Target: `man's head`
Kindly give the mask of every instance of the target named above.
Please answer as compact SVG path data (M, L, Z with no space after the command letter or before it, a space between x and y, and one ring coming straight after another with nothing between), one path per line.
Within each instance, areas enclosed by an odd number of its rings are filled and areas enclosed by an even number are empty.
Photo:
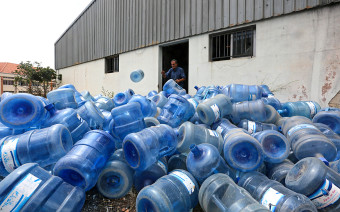
M174 60L171 60L171 66L173 69L177 68L178 64L176 59L172 59Z

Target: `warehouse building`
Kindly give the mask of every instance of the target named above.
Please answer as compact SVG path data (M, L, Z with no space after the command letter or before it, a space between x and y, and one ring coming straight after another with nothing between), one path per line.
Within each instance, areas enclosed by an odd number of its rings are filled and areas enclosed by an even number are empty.
M160 70L170 69L170 61L174 58L178 60L179 66L184 68L187 78L185 87L191 95L195 93L194 85L225 85L233 83L250 84L267 84L281 101L315 100L325 107L334 98L340 89L340 0L160 0L93 0L87 7L55 43L55 68L62 77L62 84L72 83L80 90L88 90L93 94L101 93L102 89L118 92L131 88L142 95L151 90L161 90L163 82ZM140 83L133 83L129 78L130 72L141 68L146 75Z

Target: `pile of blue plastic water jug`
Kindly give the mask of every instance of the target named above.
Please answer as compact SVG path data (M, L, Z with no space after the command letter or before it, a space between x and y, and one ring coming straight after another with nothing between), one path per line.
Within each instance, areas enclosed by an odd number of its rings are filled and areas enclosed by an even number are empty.
M113 99L100 95L94 97L88 92L79 93L73 85L65 85L47 94L47 99L23 93L13 95L5 93L1 96L0 109L0 158L0 175L5 177L0 183L0 211L81 211L85 200L85 192L96 186L99 192L107 198L120 198L126 195L133 186L139 192L136 201L137 211L190 211L199 203L204 211L256 212L261 211L297 211L301 212L314 211L340 211L340 135L340 109L332 108L321 109L318 103L313 101L302 101L281 103L266 86L232 84L225 86L196 87L197 91L194 97L190 95L173 81L169 79L161 92L152 91L146 96L136 94L131 89L115 95Z

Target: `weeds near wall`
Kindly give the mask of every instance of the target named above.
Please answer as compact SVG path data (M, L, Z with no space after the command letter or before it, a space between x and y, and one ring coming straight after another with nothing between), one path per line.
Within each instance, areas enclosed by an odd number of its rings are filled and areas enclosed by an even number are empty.
M106 90L102 85L101 92L103 95L104 96L111 98L115 97L114 96L114 92L112 91Z

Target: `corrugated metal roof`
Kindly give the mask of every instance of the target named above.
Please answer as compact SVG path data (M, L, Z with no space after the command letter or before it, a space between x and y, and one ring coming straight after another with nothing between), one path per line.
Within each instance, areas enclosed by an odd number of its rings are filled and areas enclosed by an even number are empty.
M59 69L112 55L178 39L256 21L315 7L335 2L339 2L339 0L286 0L282 1L274 0L93 0L87 7L55 43L55 68Z

